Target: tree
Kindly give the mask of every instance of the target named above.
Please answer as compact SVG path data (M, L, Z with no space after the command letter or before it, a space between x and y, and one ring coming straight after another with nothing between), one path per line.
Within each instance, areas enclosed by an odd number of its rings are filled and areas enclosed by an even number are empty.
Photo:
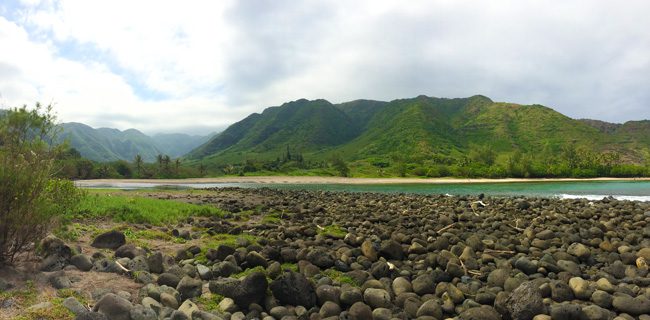
M179 172L181 161L181 160L182 159L178 158L174 160L175 168L175 173L178 177L179 174Z
M340 156L341 155L336 155L332 157L331 162L333 168L338 172L339 176L345 177L349 176L350 172L349 168L345 162Z
M70 181L54 179L54 175L58 169L56 159L65 149L65 145L54 145L57 128L51 106L44 109L37 103L35 108L30 110L26 106L12 109L0 116L0 265L12 263L16 255L41 239L61 215L70 212L79 201L81 194Z
M135 156L134 163L136 169L136 173L139 178L140 175L140 171L141 169L143 164L143 160L140 154L138 154Z

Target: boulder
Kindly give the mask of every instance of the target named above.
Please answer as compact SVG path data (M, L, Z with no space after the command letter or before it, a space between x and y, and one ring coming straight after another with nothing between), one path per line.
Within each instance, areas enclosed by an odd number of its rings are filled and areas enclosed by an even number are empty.
M108 319L115 320L130 320L130 311L134 306L127 300L115 294L111 293L107 293L96 303L93 309L94 312L98 312L104 314Z
M114 230L98 235L93 241L91 245L96 248L114 249L118 248L126 243L126 239L124 233Z
M270 285L270 287L274 297L281 303L297 306L302 306L308 309L315 306L317 301L317 297L314 288L309 280L304 275L289 270L275 280Z

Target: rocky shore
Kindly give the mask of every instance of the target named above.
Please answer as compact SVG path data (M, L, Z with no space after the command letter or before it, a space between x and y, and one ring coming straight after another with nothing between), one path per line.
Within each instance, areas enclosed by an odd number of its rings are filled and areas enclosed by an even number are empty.
M116 283L100 283L92 290L87 305L72 295L62 303L80 319L306 319L539 319L650 319L650 279L647 271L650 252L650 203L610 200L597 201L526 198L455 197L440 195L399 195L253 189L215 189L208 193L192 194L149 194L157 198L219 206L230 213L220 218L194 217L180 224L163 228L140 226L169 234L171 243L177 238L195 241L224 234L237 236L235 243L213 245L199 242L177 245L173 251L142 248L119 231L109 231L94 237L90 246L80 247L53 237L43 239L40 269L54 288L78 289L76 283L87 274L113 273L134 286L129 292ZM0 290L11 290L12 282L0 279Z

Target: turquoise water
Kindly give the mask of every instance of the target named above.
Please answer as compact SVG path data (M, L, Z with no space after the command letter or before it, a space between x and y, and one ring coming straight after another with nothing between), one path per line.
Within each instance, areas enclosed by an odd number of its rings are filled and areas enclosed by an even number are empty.
M465 195L474 195L483 194L493 196L526 196L572 198L584 198L598 200L608 196L612 196L619 199L628 200L650 201L650 181L587 181L583 182L525 182L503 183L476 183L470 184L458 183L436 184L376 184L360 185L338 184L269 184L247 183L221 183L166 185L151 183L132 183L124 182L109 184L102 183L92 184L84 184L84 187L95 188L135 189L160 188L182 189L189 188L228 187L257 188L263 187L294 190L298 189L308 190L362 192L397 193L438 194Z

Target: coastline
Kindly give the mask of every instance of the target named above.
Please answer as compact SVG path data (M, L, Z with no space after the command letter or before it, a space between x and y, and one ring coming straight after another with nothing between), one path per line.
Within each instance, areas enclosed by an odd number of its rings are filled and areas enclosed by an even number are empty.
M578 179L580 178L515 178L493 179L482 178L474 179L446 178L359 178L304 176L246 176L242 177L191 178L183 179L102 179L80 180L74 182L79 186L98 184L130 183L139 184L164 184L168 185L187 184L235 183L274 184L346 184L351 185L360 184L443 184L465 184L498 183L539 182L578 182L582 181L586 182L609 181L650 181L650 177L638 178L613 178L607 177Z

